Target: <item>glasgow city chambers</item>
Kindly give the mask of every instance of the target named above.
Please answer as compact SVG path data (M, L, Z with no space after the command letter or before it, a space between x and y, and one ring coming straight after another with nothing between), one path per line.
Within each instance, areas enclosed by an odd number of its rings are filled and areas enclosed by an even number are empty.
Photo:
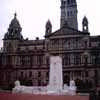
M82 83L84 87L86 87L88 83L88 86L96 87L100 85L100 36L91 36L88 26L88 20L85 15L82 21L82 31L78 30L77 12L78 12L77 8L77 4L76 0L61 0L61 10L60 25L60 29L54 32L52 32L52 25L49 19L47 22L45 28L45 34L44 39L39 39L38 37L34 40L24 39L22 34L21 33L22 29L20 24L17 18L17 14L15 13L14 17L9 25L8 31L5 34L3 40L3 48L1 52L0 53L0 88L10 86L14 86L11 84L13 84L15 80L20 80L21 83L25 85L38 86L45 86L48 84L49 80L49 70L50 62L49 60L52 55L55 56L59 56L62 58L63 72L63 80L64 84L68 84L70 80L76 80L76 83L78 87ZM85 83L86 86L84 86Z

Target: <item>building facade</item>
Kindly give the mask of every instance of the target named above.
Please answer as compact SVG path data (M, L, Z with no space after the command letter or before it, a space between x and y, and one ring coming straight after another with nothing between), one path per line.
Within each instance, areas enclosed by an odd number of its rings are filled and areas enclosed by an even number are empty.
M88 20L85 16L82 21L83 31L79 31L78 29L77 14L77 4L76 0L61 0L61 21L60 25L61 25L60 29L54 32L52 32L52 25L50 21L48 20L46 24L45 31L45 39L42 40L37 37L35 40L32 40L24 39L21 33L22 28L21 27L17 18L16 14L15 14L13 19L10 24L7 32L4 37L3 42L3 48L0 54L0 85L1 87L6 86L12 85L13 84L15 80L19 80L27 85L40 86L45 86L48 84L49 78L49 64L50 66L49 60L50 56L54 55L58 55L62 57L63 63L63 79L64 83L68 83L71 80L81 80L84 82L88 81L89 82L94 86L100 85L100 60L99 62L100 54L100 36L90 36L90 34L88 28Z

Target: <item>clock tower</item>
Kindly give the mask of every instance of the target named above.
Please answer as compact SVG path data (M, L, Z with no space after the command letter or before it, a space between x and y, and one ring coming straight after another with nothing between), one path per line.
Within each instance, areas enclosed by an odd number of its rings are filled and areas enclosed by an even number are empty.
M64 24L67 20L67 22L69 26L70 27L78 30L78 26L77 17L77 5L76 0L61 0L61 26L62 28Z

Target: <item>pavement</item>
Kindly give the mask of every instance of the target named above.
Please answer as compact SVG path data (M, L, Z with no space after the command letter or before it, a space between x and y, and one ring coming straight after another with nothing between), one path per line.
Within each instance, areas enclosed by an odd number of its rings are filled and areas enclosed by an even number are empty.
M0 93L0 100L89 100L89 96L81 96L77 95L73 96L61 95L57 96L59 95L40 95L26 94L19 94L5 93Z

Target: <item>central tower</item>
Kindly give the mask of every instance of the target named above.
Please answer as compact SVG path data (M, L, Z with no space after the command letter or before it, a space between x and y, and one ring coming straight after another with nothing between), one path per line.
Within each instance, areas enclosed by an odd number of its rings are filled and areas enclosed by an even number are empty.
M72 28L77 29L78 29L77 15L77 5L76 0L61 0L61 22L60 26L62 27L67 20L68 25Z

